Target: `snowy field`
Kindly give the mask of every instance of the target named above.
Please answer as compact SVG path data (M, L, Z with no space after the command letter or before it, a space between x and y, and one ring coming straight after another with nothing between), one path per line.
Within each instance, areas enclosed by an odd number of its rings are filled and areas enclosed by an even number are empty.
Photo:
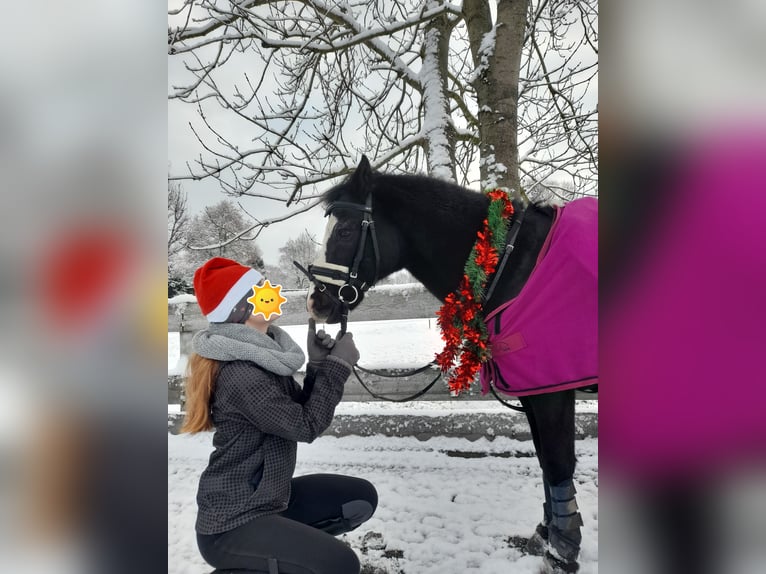
M374 517L355 531L342 537L354 548L369 572L392 574L536 574L541 564L541 558L523 555L506 543L509 535L530 535L542 514L541 473L533 453L531 441L518 441L499 437L493 441L438 438L421 442L414 438L379 437L321 437L309 445L299 444L297 475L313 473L342 473L361 477L371 481L379 491L379 507ZM197 481L211 451L211 434L203 433L196 436L168 436L168 574L203 574L211 571L197 552L194 531ZM598 499L597 439L585 439L577 443L578 469L575 476L581 513L584 520L581 574L598 573ZM385 548L364 550L363 538L370 532L381 534ZM472 453L481 458L464 458Z
M353 333L354 339L361 356L359 363L363 367L372 369L389 368L397 368L406 369L419 367L432 361L436 353L442 350L443 344L435 319L406 319L408 320L348 322L348 331ZM177 373L183 371L184 365L179 364L179 333L168 333L168 359L169 373ZM300 346L306 354L307 325L293 325L282 327ZM339 330L338 325L324 325L318 324L317 330L325 328L334 338Z

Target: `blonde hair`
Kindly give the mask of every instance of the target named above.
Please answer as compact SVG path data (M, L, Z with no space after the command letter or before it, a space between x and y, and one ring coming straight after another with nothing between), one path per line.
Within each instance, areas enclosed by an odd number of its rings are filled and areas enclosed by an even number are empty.
M189 356L185 387L186 395L185 409L186 413L180 432L196 433L213 429L210 407L210 399L213 392L220 365L218 361L206 358L194 353Z

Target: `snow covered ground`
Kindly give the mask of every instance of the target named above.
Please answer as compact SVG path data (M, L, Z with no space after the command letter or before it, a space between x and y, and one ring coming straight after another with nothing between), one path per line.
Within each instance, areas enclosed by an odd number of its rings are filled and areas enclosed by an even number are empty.
M433 360L436 353L442 350L443 344L435 319L405 319L407 320L349 322L348 331L353 333L354 339L361 356L359 363L363 367L372 369L389 368L397 368L406 369L419 367ZM168 358L169 374L181 373L184 366L179 363L179 333L168 333ZM292 325L282 327L301 347L306 353L307 325ZM320 325L316 329L325 328L334 338L340 328L336 325Z
M297 474L322 473L344 473L369 479L378 489L380 502L375 516L355 531L344 536L365 564L378 567L388 574L510 574L532 574L537 572L542 559L523 555L505 542L509 535L530 535L542 512L541 474L530 441L518 441L501 437L492 441L437 438L422 442L410 437L393 438L378 437L321 437L311 444L299 444ZM211 451L211 434L204 433L194 436L168 434L168 574L203 574L211 571L197 552L194 531L197 481ZM576 474L579 504L584 521L581 574L598 573L598 489L597 440L587 439L577 443L578 468ZM386 548L363 552L363 539L370 532L381 533Z
M438 417L451 414L492 413L507 413L508 409L495 400L486 401L416 401L401 403L396 403L377 401L342 401L335 409L335 415L412 415ZM577 400L576 405L576 413L598 413L598 400ZM168 414L181 414L181 409L179 404L168 405Z

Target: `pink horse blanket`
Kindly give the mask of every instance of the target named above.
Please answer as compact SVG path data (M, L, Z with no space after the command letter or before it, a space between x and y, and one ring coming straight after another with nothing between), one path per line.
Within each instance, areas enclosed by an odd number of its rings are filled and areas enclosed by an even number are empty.
M483 395L488 392L490 383L499 391L508 395L519 396L547 393L591 385L598 382L598 284L598 201L593 198L582 198L556 209L553 225L540 252L534 269L518 296L496 309L486 317L492 359L482 366L480 377Z

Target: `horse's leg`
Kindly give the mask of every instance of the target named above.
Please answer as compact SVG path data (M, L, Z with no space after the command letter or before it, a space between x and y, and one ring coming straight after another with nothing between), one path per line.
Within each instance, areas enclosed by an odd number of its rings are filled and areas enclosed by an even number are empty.
M576 460L574 450L574 390L526 397L522 402L533 430L533 439L543 473L544 483L546 490L546 501L550 506L550 520L548 526L549 550L546 554L546 564L550 572L574 572L578 570L577 558L580 550L582 521L576 501L573 477Z
M543 504L543 519L537 526L533 534L526 543L526 552L533 555L540 556L544 555L548 541L549 535L549 530L548 528L552 518L550 493L547 478L543 475L543 484L545 500ZM530 428L536 455L541 468L543 467L541 456L541 450L540 441L535 414L526 397L522 397L521 401L526 411L526 414Z

